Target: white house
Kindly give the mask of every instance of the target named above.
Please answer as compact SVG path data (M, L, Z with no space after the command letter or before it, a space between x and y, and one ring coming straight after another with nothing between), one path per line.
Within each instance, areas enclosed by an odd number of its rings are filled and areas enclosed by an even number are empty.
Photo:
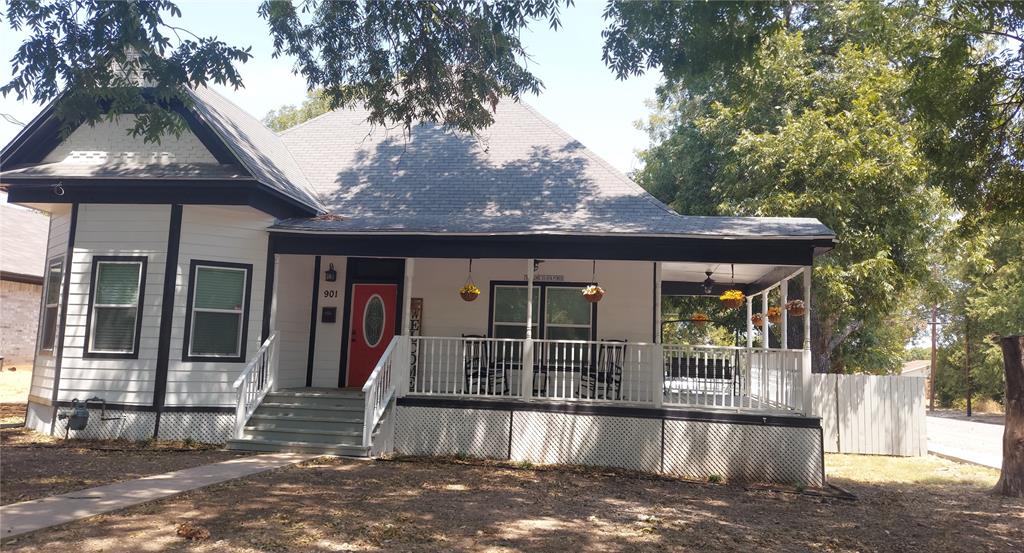
M681 216L667 208L527 105L501 102L494 125L473 138L422 123L409 134L366 125L364 112L338 110L276 135L221 95L203 88L194 92L191 105L177 107L191 130L153 145L127 135L128 117L77 128L63 140L55 110L50 105L2 151L0 180L11 201L51 213L46 281L27 427L58 435L201 440L240 449L318 451L363 456L393 453L470 455L537 462L598 464L687 476L823 483L821 426L809 413L810 369L808 342L775 349L753 347L756 330L748 325L746 346L712 347L661 344L660 304L663 294L716 295L728 288L745 291L747 311L767 311L768 289L808 289L813 258L833 247L834 233L814 219ZM84 430L66 429L70 402L88 400L91 416ZM591 303L580 291L586 285L599 284L605 297ZM481 290L473 302L459 295L468 282ZM784 313L780 325L808 323Z

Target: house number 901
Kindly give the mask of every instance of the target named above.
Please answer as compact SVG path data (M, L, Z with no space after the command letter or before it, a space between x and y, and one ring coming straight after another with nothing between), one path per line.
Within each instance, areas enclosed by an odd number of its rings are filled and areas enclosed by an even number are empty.
M338 295L338 291L336 290L324 290L322 295L326 298L336 298Z

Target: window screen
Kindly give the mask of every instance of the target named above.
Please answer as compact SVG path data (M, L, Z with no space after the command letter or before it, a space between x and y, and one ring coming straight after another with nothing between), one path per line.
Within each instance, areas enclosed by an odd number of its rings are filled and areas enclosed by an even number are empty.
M51 352L54 348L59 312L60 297L63 263L62 259L55 259L50 261L47 267L47 273L44 285L44 305L41 319L40 340L40 351Z
M201 357L238 357L241 353L242 326L245 318L244 307L246 295L248 269L242 268L197 265L195 269L195 274L192 289L192 304L189 355Z
M132 353L136 351L136 331L140 314L141 290L144 264L142 260L134 261L117 261L95 260L91 310L89 353Z

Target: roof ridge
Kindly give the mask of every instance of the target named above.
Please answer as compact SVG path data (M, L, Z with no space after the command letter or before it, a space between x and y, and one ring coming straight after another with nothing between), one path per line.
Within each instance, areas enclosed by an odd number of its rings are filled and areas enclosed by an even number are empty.
M311 206L322 212L329 211L319 197L312 185L307 174L284 142L280 140L280 136L247 111L242 108L228 97L220 93L208 86L202 85L203 89L216 96L239 112L251 118L271 136L280 141L280 147L285 151L289 158L295 165L305 182L295 184L316 204ZM226 141L218 132L218 138L233 152L237 159L245 166L244 156L240 156L236 144L232 141ZM187 89L195 100L201 100L198 93L199 87ZM247 171L253 174L252 168L246 167ZM283 168L278 168L279 172L283 172ZM272 165L278 165L271 160ZM260 179L253 175L258 181ZM287 179L287 175L283 175Z
M305 126L315 121L317 121L340 110L340 108L335 108L313 117L302 122L275 133L279 137Z
M645 189L609 163L580 141L545 116L537 109L523 101L519 100L517 102L533 114L544 124L564 138L580 144L585 155L600 165L613 176L636 189L646 201L674 216L682 216L680 214L653 196Z

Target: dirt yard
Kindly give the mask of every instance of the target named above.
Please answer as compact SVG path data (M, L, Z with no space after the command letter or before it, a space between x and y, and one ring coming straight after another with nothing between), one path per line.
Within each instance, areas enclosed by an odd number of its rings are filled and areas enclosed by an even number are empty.
M6 542L5 552L183 550L205 552L298 551L825 551L1002 551L1018 553L1024 540L1024 502L991 497L985 492L995 481L996 472L935 459L901 459L831 456L827 459L831 479L859 496L856 501L765 491L749 491L737 486L703 484L594 471L541 470L452 462L402 461L365 462L324 458L300 466L271 472ZM183 523L188 535L209 536L194 542L177 534Z
M19 365L15 367L7 366L0 372L0 403L24 403L27 399L30 390L32 374L31 366Z
M215 462L237 457L237 453L216 450L212 447L174 442L137 443L121 441L60 440L36 433L22 428L25 405L0 403L0 422L20 427L0 429L0 504L4 505L101 485Z

